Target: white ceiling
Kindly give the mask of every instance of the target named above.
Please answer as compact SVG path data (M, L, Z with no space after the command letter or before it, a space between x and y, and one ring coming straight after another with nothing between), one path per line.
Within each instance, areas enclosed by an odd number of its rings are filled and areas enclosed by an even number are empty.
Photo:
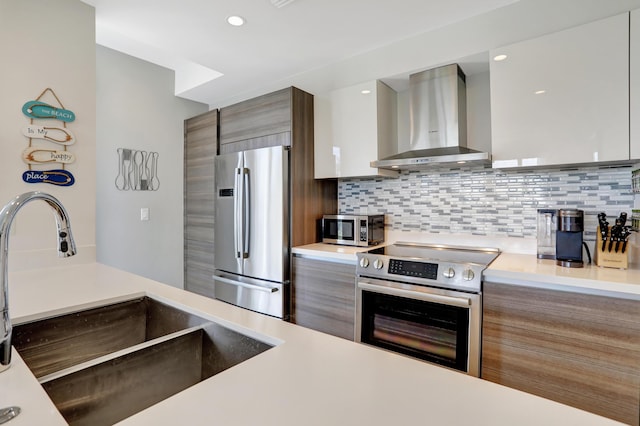
M148 61L176 70L176 94L194 100L214 106L223 106L228 99L237 98L238 94L254 92L272 83L323 67L395 42L476 16L518 1L508 0L294 0L279 9L268 0L82 0L96 8L96 31L97 43ZM228 15L241 15L247 20L243 27L232 27L224 21Z

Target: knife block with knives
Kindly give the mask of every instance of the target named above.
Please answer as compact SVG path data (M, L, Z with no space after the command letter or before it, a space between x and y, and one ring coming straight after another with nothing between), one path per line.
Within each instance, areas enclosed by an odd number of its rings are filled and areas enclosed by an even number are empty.
M597 234L595 250L595 262L597 266L624 269L628 269L628 255L629 251L628 238L631 234L629 226L625 226L627 214L623 212L615 221L614 225L610 226L606 219L606 214L602 213L598 214L599 225L597 229Z

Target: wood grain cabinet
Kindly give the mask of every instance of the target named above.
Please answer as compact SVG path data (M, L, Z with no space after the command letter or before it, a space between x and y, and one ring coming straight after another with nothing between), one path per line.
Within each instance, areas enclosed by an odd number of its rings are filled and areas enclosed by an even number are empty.
M293 256L293 322L299 325L353 341L355 334L355 264L346 264Z
M493 167L513 167L570 164L629 160L629 14L625 13L555 33L492 50L490 68L492 155ZM492 60L499 55L506 55L502 61Z
M198 116L185 121L185 220L185 289L210 296L214 269L214 168L216 155L250 149L281 145L290 147L291 241L292 247L318 242L317 221L325 214L335 214L337 210L337 180L314 180L314 145L313 96L295 87L290 87Z
M220 109L220 154L273 146L290 146L291 169L290 167L292 223L291 247L317 242L319 237L316 224L323 214L335 214L337 210L337 180L314 180L314 106L313 95L294 87L290 87L245 101Z
M211 278L213 272L214 232L214 164L217 148L218 110L214 110L198 116L185 120L184 155L184 285L187 290L198 292L198 289L210 288Z
M313 122L307 119L307 112L313 113L313 109L305 110L305 103L310 95L294 87L291 87L244 101L227 107L221 108L220 113L220 154L270 146L289 145L291 141L289 133L297 126L303 129L310 124L313 133Z
M640 414L640 301L485 282L483 297L482 378L633 425L638 425Z

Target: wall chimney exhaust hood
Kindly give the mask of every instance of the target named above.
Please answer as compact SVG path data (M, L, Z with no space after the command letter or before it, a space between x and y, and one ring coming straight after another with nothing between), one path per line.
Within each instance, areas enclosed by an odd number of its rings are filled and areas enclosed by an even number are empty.
M396 170L419 169L433 164L474 162L489 163L490 154L467 148L466 83L465 75L457 64L453 64L410 75L409 82L410 115L411 131L410 151L398 154L370 163L372 167Z

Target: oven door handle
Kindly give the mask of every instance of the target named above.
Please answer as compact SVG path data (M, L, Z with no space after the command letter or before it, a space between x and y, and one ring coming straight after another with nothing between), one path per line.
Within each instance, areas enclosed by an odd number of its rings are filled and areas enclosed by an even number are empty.
M371 284L360 281L358 283L358 287L364 290L368 290L373 292L414 299L464 308L468 309L472 302L470 298L454 297L428 293L411 291L402 289L388 287L379 285Z

